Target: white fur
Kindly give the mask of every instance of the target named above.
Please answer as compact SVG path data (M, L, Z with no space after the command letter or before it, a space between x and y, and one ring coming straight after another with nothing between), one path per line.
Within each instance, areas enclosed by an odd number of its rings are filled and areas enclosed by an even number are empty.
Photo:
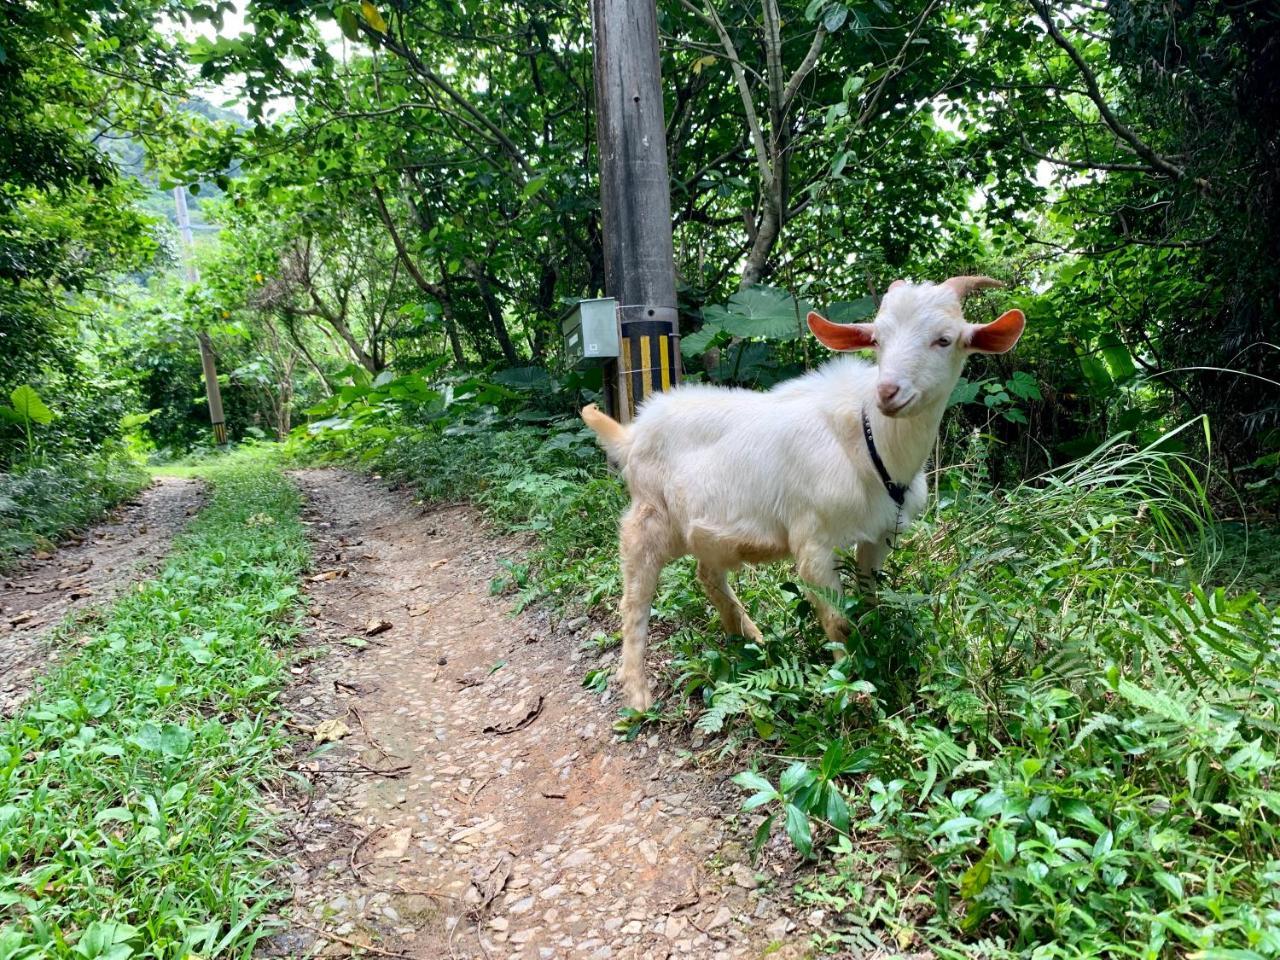
M650 701L642 663L649 607L658 569L672 558L692 552L700 561L700 575L728 631L760 637L723 574L747 562L795 556L804 580L836 591L840 585L834 567L834 550L857 545L859 573L870 579L879 568L900 519L904 525L920 513L927 497L923 466L934 443L945 404L961 373L973 327L963 321L959 295L944 285L897 284L886 295L874 323L866 328L876 339L878 364L853 356L838 357L817 370L764 392L699 385L684 386L648 399L631 426L599 430L599 413L587 418L622 469L633 500L621 532L625 579L623 680L631 705L643 709ZM862 430L862 411L869 417L878 451L893 481L910 486L901 512L874 469ZM842 644L848 628L839 614L815 597L830 639ZM897 385L898 392L882 411L879 384Z

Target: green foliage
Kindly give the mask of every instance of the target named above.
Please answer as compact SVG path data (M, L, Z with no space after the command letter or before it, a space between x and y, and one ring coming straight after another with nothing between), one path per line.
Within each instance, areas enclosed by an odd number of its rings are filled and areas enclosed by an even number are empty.
M93 453L61 457L52 462L31 464L10 472L0 472L0 569L11 567L22 554L55 541L64 534L96 520L108 509L137 492L148 482L148 475L120 449L109 445Z
M307 559L296 491L270 463L240 459L211 470L212 500L176 544L173 556L158 578L125 595L98 626L67 625L65 640L75 639L75 654L56 668L18 714L0 728L0 957L158 958L248 954L268 929L261 915L279 896L263 846L271 832L257 789L280 774L274 755L285 739L270 717L286 671L272 647L290 637L298 603L297 576Z
M758 850L777 856L772 834L824 865L797 885L795 895L828 911L829 947L868 950L921 943L943 956L1090 956L1232 950L1277 956L1275 868L1280 849L1270 777L1279 752L1280 621L1269 601L1212 586L1215 577L1233 577L1208 518L1203 468L1171 449L1196 423L1146 448L1117 438L1082 461L1000 494L990 491L977 464L951 470L941 479L942 501L897 551L877 601L833 594L855 626L845 659L834 663L800 589L781 567L745 571L737 590L764 630L761 644L709 634L708 607L686 562L668 569L654 604L655 634L666 651L672 698L644 715L622 710L617 730L631 738L647 724L682 721L752 770L739 775ZM473 498L500 521L539 533L533 556L505 581L521 604L540 596L592 605L618 597L614 524L624 499L575 422L498 430L464 417L458 426L405 432L375 443L349 432L340 451L433 498ZM1012 376L998 385L1013 401L1034 402L1035 382ZM583 684L602 692L608 669L588 665Z

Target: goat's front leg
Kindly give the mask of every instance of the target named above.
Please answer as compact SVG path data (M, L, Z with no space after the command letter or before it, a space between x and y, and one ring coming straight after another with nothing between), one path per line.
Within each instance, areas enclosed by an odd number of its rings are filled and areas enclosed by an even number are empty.
M797 551L797 570L802 580L836 594L841 590L840 578L836 570L834 552L826 547L804 547ZM843 614L827 599L811 591L805 593L817 611L828 640L837 646L835 656L838 661L844 658L849 632L849 625Z
M627 704L636 710L645 711L650 707L652 699L645 673L645 656L651 606L661 570L669 558L670 534L665 513L652 505L634 503L622 520L620 531L620 548L624 587L621 609L623 630L623 645L620 671L618 676Z
M856 550L857 581L862 591L869 596L874 595L879 574L885 559L890 551L890 546L884 539L874 541L858 542Z

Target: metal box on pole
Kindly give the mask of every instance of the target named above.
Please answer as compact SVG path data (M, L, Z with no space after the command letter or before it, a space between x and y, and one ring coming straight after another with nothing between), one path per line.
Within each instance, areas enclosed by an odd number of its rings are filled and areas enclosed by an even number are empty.
M619 326L616 300L612 298L584 299L574 306L562 321L565 355L571 366L581 366L590 361L616 359L620 353Z

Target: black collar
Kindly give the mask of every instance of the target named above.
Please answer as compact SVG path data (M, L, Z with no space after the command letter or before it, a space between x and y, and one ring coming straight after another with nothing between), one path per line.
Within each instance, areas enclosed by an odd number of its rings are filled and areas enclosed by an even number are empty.
M862 421L863 431L869 454L873 465L887 492L900 509L903 506L908 488L904 485L894 482L891 478L876 448L873 437L871 423L864 408L862 412Z

